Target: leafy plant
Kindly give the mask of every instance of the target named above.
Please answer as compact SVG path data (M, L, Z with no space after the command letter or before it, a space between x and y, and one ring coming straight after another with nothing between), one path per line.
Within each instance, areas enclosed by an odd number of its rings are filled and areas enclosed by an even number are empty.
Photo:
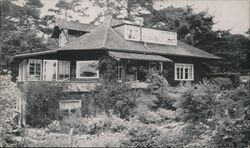
M64 95L62 91L62 86L56 83L40 82L39 83L35 82L33 83L29 83L29 84L26 89L27 90L26 95L27 99L26 120L27 124L33 127L44 127L51 123L54 120L61 118L61 114L59 110L59 102L62 98L63 100Z

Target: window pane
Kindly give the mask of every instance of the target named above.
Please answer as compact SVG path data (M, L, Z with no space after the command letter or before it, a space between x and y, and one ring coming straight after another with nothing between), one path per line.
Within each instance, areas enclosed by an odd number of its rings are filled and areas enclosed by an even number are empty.
M121 62L119 62L117 68L117 78L120 83L122 80L122 66Z
M41 80L41 66L42 66L41 62L42 62L41 60L31 59L29 61L29 80L33 81L37 80Z
M175 64L176 73L174 74L176 74L175 78L177 79L175 80L193 80L193 64Z
M188 79L188 68L185 68L185 79Z
M68 80L70 75L70 62L68 61L59 61L59 71L58 72L59 80Z
M183 67L181 67L180 70L180 79L183 79Z
M176 68L177 74L177 79L180 79L180 69L178 68Z
M98 78L98 76L97 63L99 62L95 61L78 61L77 64L77 76L81 78L85 78L83 77L89 78L93 77L94 78Z
M44 79L42 80L47 81L55 81L57 80L56 76L57 78L57 61L55 60L44 60L44 67L43 71L44 69L43 73Z

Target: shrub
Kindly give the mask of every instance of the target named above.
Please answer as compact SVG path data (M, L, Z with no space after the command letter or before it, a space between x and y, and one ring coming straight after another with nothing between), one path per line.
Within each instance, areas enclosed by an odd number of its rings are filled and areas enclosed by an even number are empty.
M20 105L15 103L17 103L17 100L22 101L24 97L22 92L18 89L16 84L15 83L11 81L11 76L3 73L5 75L0 74L0 147L16 146L16 144L17 144L13 138L13 135L11 135L13 128L17 126L16 123L13 118L13 110L14 108L19 106Z
M54 120L60 119L61 115L59 111L59 102L64 96L63 92L62 91L62 86L56 83L40 82L38 83L30 83L27 87L27 91L26 93L27 99L26 120L27 124L33 127L44 127L51 123Z
M158 141L158 137L160 134L160 133L157 129L152 127L153 126L145 125L137 125L133 127L131 127L128 131L128 133L127 138L123 139L121 142L121 147L157 147Z
M250 121L249 123L250 117L250 91L240 87L234 90L227 90L223 91L219 97L221 101L221 102L220 106L224 108L224 112L221 113L219 118L217 122L218 123L216 127L216 133L214 137L213 136L215 144L221 147L225 146L230 147L248 147L246 146L250 144L249 142L250 136Z
M233 85L233 87L236 87L240 85L240 73L233 73L227 72L225 73L217 73L207 74L206 76L208 79L215 78L219 77L228 78L232 81Z
M48 128L50 132L69 133L72 129L74 135L77 134L99 134L106 131L116 132L121 131L127 128L126 123L127 122L113 115L108 116L103 114L98 114L97 116L88 118L76 118L72 116L72 117L65 118L61 121L55 121L48 125Z
M177 105L181 110L182 108L182 118L184 121L201 122L206 122L207 119L211 118L214 114L214 110L217 103L218 102L216 98L218 91L218 86L217 86L206 80L203 80L203 82L199 84L197 84L182 92L183 93L182 97L178 101Z
M113 113L117 115L122 118L126 118L127 119L131 112L131 111L135 106L136 105L135 101L136 97L141 93L130 88L129 85L122 83L117 83L113 82L115 83L104 83L99 86L93 91L91 93L89 97L91 97L93 102L92 101L92 105L96 108L96 112L104 112L108 114Z
M219 87L223 90L224 89L232 89L233 88L233 84L231 80L232 79L220 77L215 77L217 78L211 78L210 81L214 83L219 86L221 86Z

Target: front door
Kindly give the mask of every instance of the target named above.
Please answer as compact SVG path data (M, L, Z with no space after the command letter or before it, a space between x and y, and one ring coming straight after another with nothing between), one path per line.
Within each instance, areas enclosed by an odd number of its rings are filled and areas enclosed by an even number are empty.
M57 81L57 62L58 64L57 60L44 60L43 63L43 80L46 81Z

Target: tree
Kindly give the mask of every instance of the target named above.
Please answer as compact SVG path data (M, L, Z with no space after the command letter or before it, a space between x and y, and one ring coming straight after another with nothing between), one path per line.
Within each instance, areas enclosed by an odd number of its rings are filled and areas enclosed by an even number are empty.
M236 72L241 71L245 69L250 69L248 62L250 53L249 55L250 40L246 37L242 35L234 35L230 33L230 30L225 30L213 31L212 28L214 24L213 20L213 16L209 15L208 12L204 11L198 13L194 13L192 7L188 6L184 8L175 8L173 6L158 10L153 9L150 14L142 15L144 19L144 24L146 27L150 27L169 31L173 31L177 33L178 39L201 49L216 55L222 57L222 60L216 62L208 65L212 68L212 71L223 72L227 71Z
M49 11L53 12L58 15L63 15L64 12L64 18L66 21L68 17L71 18L73 17L67 12L72 11L75 13L77 13L81 16L88 16L88 14L86 14L86 9L87 11L88 7L84 7L78 8L77 7L81 6L81 0L71 0L69 1L65 0L61 0L54 6L58 9L49 9Z
M194 45L199 42L205 39L203 36L204 33L212 31L212 25L214 24L213 20L213 16L211 16L206 12L202 12L195 14L190 6L188 6L184 8L175 8L172 6L159 10L157 10L153 9L150 14L142 15L144 19L144 24L145 26L169 31L173 31L177 33L178 35L178 39Z
M121 17L128 20L133 21L134 21L136 17L141 16L141 15L146 13L152 11L153 7L153 1L151 0L143 0L145 1L139 0L108 0L104 1L98 0L90 0L92 1L94 6L97 6L102 9L112 12L113 16L116 18ZM100 20L99 18L104 16L104 13L99 13L97 17L93 22Z
M40 0L26 0L24 5L22 6L15 5L12 1L7 0L3 0L1 7L1 28L0 45L1 49L0 56L1 60L0 65L0 69L8 69L13 70L11 64L13 60L14 55L18 53L31 52L37 51L46 50L45 39L37 36L38 33L42 33L40 29L47 24L41 25L40 8L43 6Z

